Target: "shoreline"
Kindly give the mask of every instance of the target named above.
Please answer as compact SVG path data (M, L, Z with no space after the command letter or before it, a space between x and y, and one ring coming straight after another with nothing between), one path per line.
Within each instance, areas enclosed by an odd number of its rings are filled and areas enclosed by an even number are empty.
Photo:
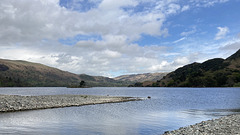
M240 114L231 114L233 115L224 116L217 119L215 119L204 121L201 122L193 125L185 126L187 127L182 127L176 130L171 131L167 131L163 134L161 135L189 135L187 134L196 135L216 135L214 134L223 135L240 135Z
M84 95L50 95L30 96L10 95L0 95L0 113L7 112L13 112L20 111L33 110L44 109L59 108L77 106L91 105L109 103L116 103L134 101L139 101L144 99L142 98L134 97L104 96Z

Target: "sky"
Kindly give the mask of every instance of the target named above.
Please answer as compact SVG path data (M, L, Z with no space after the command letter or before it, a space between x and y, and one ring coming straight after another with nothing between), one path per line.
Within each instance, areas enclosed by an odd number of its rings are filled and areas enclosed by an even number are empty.
M170 72L180 67L195 62L202 62L208 59L215 58L226 58L235 52L240 48L240 0L0 0L0 58L4 59L19 60L24 60L32 62L40 63L66 71L78 74L85 74L99 76L115 77L120 75L144 73L166 72Z

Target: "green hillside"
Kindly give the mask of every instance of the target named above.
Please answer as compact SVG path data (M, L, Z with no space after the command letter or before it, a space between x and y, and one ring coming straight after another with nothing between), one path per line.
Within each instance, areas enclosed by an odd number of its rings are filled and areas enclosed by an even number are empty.
M155 81L155 85L163 87L240 87L240 51L239 49L236 53L226 59L217 58L206 61L202 63L193 63L180 68L179 68L173 72L170 73L162 79L156 82Z

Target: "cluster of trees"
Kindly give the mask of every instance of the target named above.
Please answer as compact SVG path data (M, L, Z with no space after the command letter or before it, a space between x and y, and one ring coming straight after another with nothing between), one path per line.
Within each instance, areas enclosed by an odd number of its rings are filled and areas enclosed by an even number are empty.
M26 85L27 84L23 84L21 80L18 78L8 77L4 77L0 76L0 87L22 87Z
M86 87L86 85L85 81L81 81L79 84L79 87L82 88Z
M223 71L213 72L215 73L207 72L201 75L191 74L183 78L185 78L183 81L182 78L171 78L173 79L164 85L170 87L236 87L239 85L240 79L240 73L239 71L233 72L227 71L221 70ZM161 84L163 85L165 84Z
M144 83L138 82L137 83L127 86L130 87L144 87L143 84Z
M70 85L69 88L88 88L90 86L87 86L86 82L82 80L83 81L79 81L81 82L77 85L75 84Z

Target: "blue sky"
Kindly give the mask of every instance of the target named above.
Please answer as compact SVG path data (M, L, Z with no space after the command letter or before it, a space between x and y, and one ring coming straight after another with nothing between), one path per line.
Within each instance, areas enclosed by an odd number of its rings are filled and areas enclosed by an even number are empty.
M21 59L44 64L64 70L80 74L84 73L92 75L100 75L112 77L125 74L129 74L153 72L170 72L181 66L197 61L202 62L208 59L218 57L225 58L237 51L240 47L240 0L133 0L123 0L119 1L111 0L38 0L33 1L25 0L20 1L8 0L3 0L0 4L0 26L1 30L0 35L0 58L11 59Z

